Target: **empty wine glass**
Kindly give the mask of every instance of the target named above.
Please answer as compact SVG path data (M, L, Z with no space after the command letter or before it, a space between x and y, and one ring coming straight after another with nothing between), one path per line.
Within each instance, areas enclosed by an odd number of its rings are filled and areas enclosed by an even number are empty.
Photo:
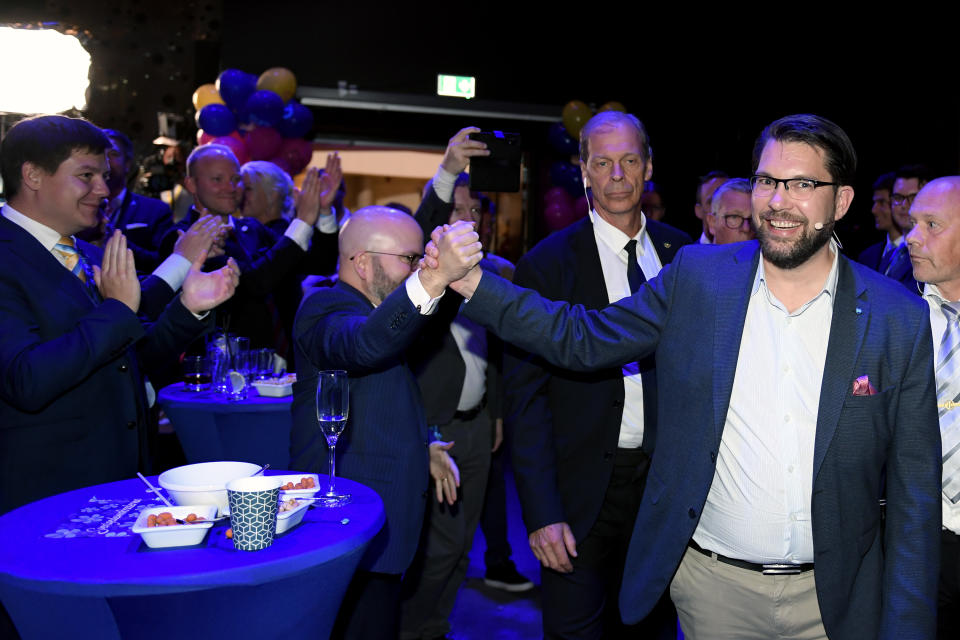
M349 400L349 386L347 372L342 370L319 371L318 378L316 400L317 416L320 429L326 440L328 446L329 474L329 484L327 490L317 502L323 506L332 507L344 505L351 501L351 495L338 493L335 487L335 446L348 418Z

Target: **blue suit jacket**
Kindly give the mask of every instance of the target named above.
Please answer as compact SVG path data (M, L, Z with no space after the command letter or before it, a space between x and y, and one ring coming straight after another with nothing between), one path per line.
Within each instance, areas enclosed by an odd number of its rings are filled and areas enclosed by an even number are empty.
M416 550L425 509L429 476L426 422L416 381L405 361L404 352L427 321L409 301L403 284L376 309L360 292L339 280L332 288L319 289L305 299L298 312L294 327L298 379L294 387L291 463L296 470L327 472L327 445L317 426L315 399L318 370L347 369L350 379L350 409L348 422L336 448L336 473L372 487L383 498L387 521L366 551L359 567L368 571L396 574L406 571Z
M128 241L128 247L133 251L138 271L148 273L158 266L161 261L159 249L162 239L174 224L170 207L163 201L134 193L128 189L119 209L110 224L110 229L121 229Z
M822 381L813 463L812 518L818 600L826 632L834 640L873 638L933 638L935 630L940 518L940 447L927 308L902 287L841 256L829 343ZM627 623L642 619L669 584L696 527L714 475L717 454L728 409L748 300L760 255L756 241L724 247L687 247L640 293L596 312L552 303L485 273L465 312L501 335L561 366L588 371L634 360L655 350L659 385L659 430L656 448L627 558L620 604ZM853 381L865 374L880 393L870 396L852 396ZM887 504L885 536L878 501L882 495L885 473Z
M188 341L203 331L208 324L197 320L177 300L159 314L161 296L173 297L173 292L156 277L144 282L142 301L152 296L159 320L147 327L123 303L112 299L96 304L84 290L83 285L26 231L0 215L0 513L40 498L84 486L132 477L138 468L138 460L146 461L146 413L140 363L148 368L180 353ZM82 241L78 246L97 264L98 252Z

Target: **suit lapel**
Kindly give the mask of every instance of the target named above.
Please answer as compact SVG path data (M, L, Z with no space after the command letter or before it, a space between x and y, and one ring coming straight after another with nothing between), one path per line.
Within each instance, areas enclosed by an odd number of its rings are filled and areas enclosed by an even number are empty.
M587 308L598 309L607 306L609 301L593 227L588 216L580 222L581 226L571 237L571 251L564 258L566 265L566 272L574 277L574 284L571 290L575 292L572 302L584 304Z
M133 193L128 189L121 203L119 210L116 213L112 228L124 230L129 219L133 217L135 213L136 202L133 198Z
M758 242L749 242L734 254L730 264L722 267L725 271L723 278L713 274L709 274L714 284L716 299L716 308L713 362L714 372L713 382L714 418L714 429L716 442L720 441L729 406L741 342L736 337L742 337L746 314L760 255Z
M662 233L662 227L655 221L648 219L646 230L658 255L661 265L666 265L672 261L680 247L679 244L670 241L666 234Z
M834 302L829 341L822 382L818 412L814 456L813 477L815 481L826 453L837 427L842 406L847 395L852 393L852 382L855 376L854 367L861 349L870 315L870 305L866 295L866 288L845 258L840 256L837 288Z
M16 256L30 268L24 271L23 278L28 282L35 278L51 283L56 290L53 296L60 296L64 299L70 299L85 308L91 308L95 305L85 291L83 283L67 269L28 232L0 215L0 243L5 243L11 254Z

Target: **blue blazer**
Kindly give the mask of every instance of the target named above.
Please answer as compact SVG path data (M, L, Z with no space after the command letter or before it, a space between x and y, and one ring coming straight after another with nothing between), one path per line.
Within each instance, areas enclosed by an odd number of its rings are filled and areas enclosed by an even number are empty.
M163 201L134 193L128 189L119 209L110 225L110 229L121 229L128 241L128 247L133 251L138 271L148 273L158 266L161 261L159 249L162 239L174 224L170 207Z
M291 463L294 469L327 473L327 445L317 426L315 399L318 370L347 369L350 379L350 409L348 421L336 448L336 475L349 478L373 488L384 501L387 522L364 553L360 569L397 575L408 568L417 546L426 505L429 474L427 426L416 381L403 355L427 320L410 302L403 284L376 309L360 292L339 280L332 288L319 289L304 300L294 323L297 371L292 408Z
M161 313L163 297L172 298L174 293L156 277L143 282L142 307L151 295L158 321L146 327L124 304L116 300L92 301L79 279L64 268L53 255L23 229L0 215L0 513L37 499L81 487L131 477L148 458L146 448L146 409L141 365L148 369L181 352L189 341L206 329L209 323L196 320L177 299ZM79 245L94 263L98 262L98 251L81 241Z
M933 638L935 631L940 524L940 444L932 361L932 343L926 305L896 283L842 257L821 391L813 461L812 520L818 600L826 633L834 640L873 638ZM734 378L747 305L760 254L756 241L721 247L688 246L639 293L597 312L550 302L486 273L465 312L509 341L540 354L560 366L588 371L631 361L654 351L657 359L659 407L658 441L628 554L619 604L628 624L642 619L669 585L695 529L711 485ZM853 381L866 374L879 393L872 396L852 396ZM878 503L885 483L887 504L885 528Z

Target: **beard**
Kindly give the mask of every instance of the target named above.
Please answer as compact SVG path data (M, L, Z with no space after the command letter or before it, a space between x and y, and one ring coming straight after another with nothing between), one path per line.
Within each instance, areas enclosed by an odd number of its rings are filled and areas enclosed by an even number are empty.
M377 300L377 305L381 304L385 298L404 282L405 278L394 281L386 274L382 267L379 256L374 256L372 261L373 265L373 273L370 284L370 291Z
M803 233L793 241L788 241L774 236L769 232L769 228L765 223L765 216L769 211L759 215L761 223L756 226L756 235L761 247L763 257L775 266L781 269L793 269L802 265L818 252L830 240L835 224L833 217L823 224L823 228L818 230L812 227L805 227ZM805 220L789 217L788 220L795 220L807 224Z

